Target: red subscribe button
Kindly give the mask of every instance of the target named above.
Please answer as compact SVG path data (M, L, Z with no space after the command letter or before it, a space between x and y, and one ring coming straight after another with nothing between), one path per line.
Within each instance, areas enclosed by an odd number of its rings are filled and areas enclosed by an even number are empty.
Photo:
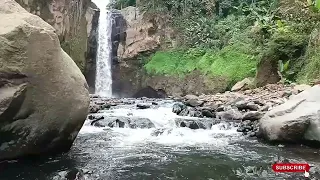
M277 163L272 166L273 171L278 172L309 172L310 168L309 164L301 164L285 163Z

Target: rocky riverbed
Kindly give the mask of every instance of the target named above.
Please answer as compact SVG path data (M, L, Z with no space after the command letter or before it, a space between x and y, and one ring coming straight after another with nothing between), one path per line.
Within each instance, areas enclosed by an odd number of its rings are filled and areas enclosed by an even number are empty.
M274 107L284 103L293 95L295 95L310 87L307 85L285 85L280 83L278 84L272 84L259 88L248 90L233 92L228 91L224 93L220 93L213 95L202 95L198 96L194 95L187 95L183 97L169 97L168 99L176 101L175 102L172 107L172 112L182 117L195 117L198 119L176 119L175 121L178 127L187 127L191 129L210 129L212 125L221 122L231 122L238 127L237 131L242 133L247 136L254 137L258 131L258 120L268 111ZM150 99L146 98L134 99L105 99L93 94L91 97L90 113L96 113L105 110L112 108L110 107L135 104L136 99L141 101L136 106L137 109L141 109L154 108L158 107L158 103L162 99ZM114 126L125 127L151 128L155 126L147 119L138 119L130 118L130 114L126 117L103 117L92 114L88 116L92 121L92 125L97 126L103 126L116 127Z

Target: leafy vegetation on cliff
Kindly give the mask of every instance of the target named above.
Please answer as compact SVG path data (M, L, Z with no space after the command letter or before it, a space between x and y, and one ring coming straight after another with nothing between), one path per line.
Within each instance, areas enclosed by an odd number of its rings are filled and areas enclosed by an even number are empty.
M216 75L228 77L231 83L249 76L254 76L261 61L268 61L273 65L271 71L275 71L275 74L280 74L283 81L290 82L294 81L307 82L320 76L319 31L315 30L319 24L320 16L319 17L320 0L301 0L297 1L291 0L264 0L260 1L244 0L164 0L160 1L152 0L140 0L137 6L146 12L148 17L152 17L162 15L166 23L175 30L177 45L172 48L167 48L155 53L145 65L147 72L154 74L160 74L177 75L182 76L195 70L199 70L205 75ZM125 7L125 5L134 5L134 1L123 0L118 2L118 7Z

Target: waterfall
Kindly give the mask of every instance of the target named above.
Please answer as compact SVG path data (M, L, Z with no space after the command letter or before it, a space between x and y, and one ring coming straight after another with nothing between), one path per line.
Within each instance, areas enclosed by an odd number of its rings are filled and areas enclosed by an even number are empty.
M107 97L112 97L112 76L111 69L112 43L111 39L112 25L112 13L106 8L111 2L111 0L92 0L97 6L100 10L99 24L98 31L98 46L96 64L96 72L95 89L95 93L102 96Z

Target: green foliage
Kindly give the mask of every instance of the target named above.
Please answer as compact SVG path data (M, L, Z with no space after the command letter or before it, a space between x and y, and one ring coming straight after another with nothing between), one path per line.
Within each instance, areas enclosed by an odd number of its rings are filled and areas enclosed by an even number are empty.
M306 64L303 68L301 72L299 72L299 77L298 75L297 81L301 83L309 83L315 79L320 79L320 49L318 48L316 52L313 54L306 60Z
M320 10L320 0L315 0L315 7Z
M308 7L309 5L311 8L311 10L315 11L319 11L320 9L320 0L307 0Z
M320 14L320 0L309 0L301 2L312 6L318 9L316 13L310 12L307 7L280 0L265 0L261 1L243 0L164 0L160 1L154 0L141 0L139 6L142 10L146 11L146 15L166 15L168 18L169 26L175 30L178 44L178 47L184 47L184 49L169 49L156 52L146 64L145 67L148 72L154 74L175 75L182 76L195 70L199 70L204 74L210 76L221 76L228 77L232 83L249 76L253 76L256 70L256 63L262 59L268 60L275 65L279 65L278 69L284 81L291 82L300 79L316 78L320 76L320 70L316 69L320 66L319 58L320 54L318 48L308 45L308 37L313 29L319 26ZM300 11L304 17L295 17ZM314 50L309 50L306 56L307 47ZM302 67L304 73L299 73ZM290 12L299 12L294 14Z
M290 61L291 60L289 60L284 63L282 62L284 61L280 60L278 62L279 67L278 67L281 78L281 81L284 83L292 83L292 81L290 79L294 73L291 69L290 71L290 65L289 67Z
M292 32L278 32L273 34L271 38L267 44L267 48L266 48L269 54L274 54L274 56L279 58L281 60L287 60L297 58L303 55L305 47L306 47L307 43L307 37L303 35Z
M215 75L225 76L229 78L232 83L234 83L247 77L252 77L255 75L257 62L256 56L249 54L245 53L242 48L240 44L234 44L236 45L227 46L219 52L219 53L215 60L212 64L210 68L212 74Z
M216 1L210 0L157 0L141 0L140 7L143 10L150 14L167 14L171 15L189 17L191 16L206 15L213 13L216 5Z
M195 70L199 70L201 72L205 75L212 76L220 76L227 77L229 81L233 83L242 79L250 76L254 76L256 64L257 60L255 56L246 52L248 47L243 47L243 44L232 44L234 45L227 46L220 51L213 51L195 48L184 50L167 51L157 52L145 66L147 72L151 74L172 75L177 75L182 76Z
M110 5L114 8L117 9L121 9L125 8L129 6L135 6L136 4L136 0L115 0L117 1L112 1L114 2Z
M319 38L320 30L318 29L316 29L311 33L307 50L305 57L305 61L303 61L303 65L297 76L297 81L303 83L308 83L314 80L315 79L320 79L320 50L319 45L320 43Z
M183 44L190 47L198 47L207 48L220 49L228 44L228 41L235 36L245 30L248 26L248 22L244 16L237 16L231 15L226 18L220 20L213 17L203 17L194 19L190 19L179 21L179 25L177 22L177 27L181 28L181 36L183 40Z
M145 66L146 69L148 73L152 74L173 75L183 76L184 75L191 72L196 69L196 65L199 60L205 53L206 52L200 49L190 49L188 50L179 50L163 51L159 51L154 54L151 58L151 59Z
M297 73L301 68L301 56L304 55L307 44L307 36L294 32L291 28L287 28L284 30L278 30L273 33L271 37L265 45L265 49L261 52L261 56L266 57L272 57L273 64L278 64L278 70L281 77L284 82L291 82L295 80Z

